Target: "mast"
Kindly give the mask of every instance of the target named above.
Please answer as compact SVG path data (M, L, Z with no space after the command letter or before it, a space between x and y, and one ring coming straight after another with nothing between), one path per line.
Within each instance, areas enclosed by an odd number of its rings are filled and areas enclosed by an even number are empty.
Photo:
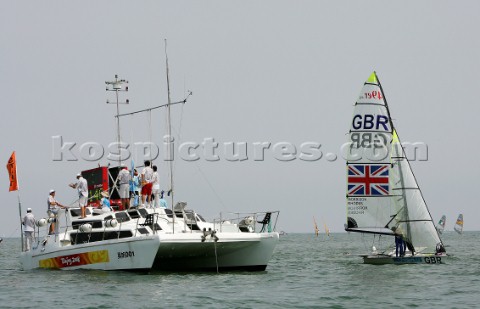
M167 39L164 39L165 47L166 72L167 88L167 99L168 97L167 106L167 132L169 140L167 144L167 150L169 155L169 159L168 161L169 165L170 177L170 185L171 203L172 213L174 210L174 193L173 170L173 158L171 138L172 138L171 133L171 96L170 92L169 71L168 59L167 48ZM173 221L175 224L175 215L173 215Z
M121 153L121 144L120 123L120 119L119 114L120 116L119 104L129 104L129 100L127 98L125 102L119 102L119 92L123 91L128 93L128 81L123 79L119 79L117 74L115 74L115 80L111 81L105 81L106 87L106 92L111 91L115 92L115 96L116 100L115 102L111 102L107 99L106 104L116 104L117 116L116 114L117 122L116 120L117 126L117 136L118 156L119 154L118 161L118 166L121 166L121 160L122 162Z

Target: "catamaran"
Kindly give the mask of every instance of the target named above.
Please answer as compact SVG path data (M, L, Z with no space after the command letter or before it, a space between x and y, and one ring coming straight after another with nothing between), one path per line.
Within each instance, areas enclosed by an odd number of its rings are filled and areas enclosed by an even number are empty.
M462 234L463 232L463 225L464 223L463 218L463 214L459 214L459 215L456 222L454 226L454 230L459 234Z
M374 245L371 253L362 255L365 264L435 264L444 263L447 258L444 247L411 168L391 118L390 111L381 85L377 75L374 71L364 84L354 108L354 112L349 133L349 148L347 156L347 218L346 231L370 234L378 241L386 237L390 240L396 239L403 250L393 249L389 246L382 251ZM377 247L382 245L378 242Z
M442 234L444 230L446 222L446 217L447 216L443 215L436 226L436 228L439 234Z
M149 270L154 269L170 271L223 271L236 270L259 271L265 270L279 239L279 233L275 231L279 211L269 211L250 213L220 213L219 217L208 221L195 211L187 208L187 203L180 201L174 203L173 194L172 166L170 160L170 178L171 208L147 208L124 209L120 206L119 211L111 212L97 208L95 197L107 190L105 195L111 197L116 185L109 186L109 179L115 179L109 173L109 167L105 166L81 172L89 181L89 194L92 198L86 210L86 217L80 217L80 209L74 206L59 210L56 217L38 219L35 233L35 242L30 250L22 250L20 257L23 269L52 268L65 270L80 269L115 270ZM119 80L116 75L114 82L105 82L116 90L117 104L117 137L119 144L121 140L119 126L118 91L124 89L125 80ZM170 106L177 103L171 103L168 81L168 58L167 61L167 74L168 104L161 105L167 109L169 137L171 133L170 122ZM47 225L54 222L56 230L53 234L48 234Z

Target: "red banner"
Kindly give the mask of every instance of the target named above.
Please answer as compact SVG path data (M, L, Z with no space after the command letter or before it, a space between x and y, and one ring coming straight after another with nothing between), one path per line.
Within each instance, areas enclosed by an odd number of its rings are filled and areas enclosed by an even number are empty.
M99 263L107 263L110 261L109 258L108 250L99 250L101 251L96 251L80 253L71 255L61 256L45 259L39 261L39 268L64 268L68 267L85 265Z
M11 156L6 166L9 176L10 182L9 191L14 191L18 190L17 170L16 166L16 162L15 151L14 151Z

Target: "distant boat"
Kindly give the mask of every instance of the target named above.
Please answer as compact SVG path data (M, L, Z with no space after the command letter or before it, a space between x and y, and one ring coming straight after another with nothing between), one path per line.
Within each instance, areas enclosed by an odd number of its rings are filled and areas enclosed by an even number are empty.
M457 233L462 234L463 232L463 227L464 223L463 218L463 214L459 214L459 215L456 222L454 226L454 229Z
M324 227L326 236L330 236L330 231L326 224L324 222Z
M446 222L446 217L447 216L443 215L436 226L436 228L439 234L442 234L444 230Z
M279 232L280 237L281 236L284 236L289 235L284 231L283 230Z
M316 235L318 238L319 231L315 218L316 217L313 217L314 225L315 236Z
M373 235L372 253L362 255L365 264L442 264L448 257L417 182L394 125L383 90L377 75L374 71L364 84L355 105L348 135L347 170L347 199L346 203L347 217L347 231ZM384 241L390 239L389 245L380 251L380 239ZM398 248L391 249L394 240ZM407 250L403 250L406 244Z

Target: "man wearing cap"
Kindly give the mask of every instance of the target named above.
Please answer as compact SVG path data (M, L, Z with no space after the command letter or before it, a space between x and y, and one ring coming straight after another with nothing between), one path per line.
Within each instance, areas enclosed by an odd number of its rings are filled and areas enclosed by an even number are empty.
M22 223L24 226L25 246L25 250L28 251L30 250L32 245L34 242L34 235L35 219L31 208L27 208L27 212L25 216L23 218Z
M55 228L55 224L57 217L57 215L59 208L63 208L67 207L63 205L56 201L55 196L56 191L52 189L52 190L49 191L49 196L47 201L48 207L47 212L50 218L55 219L51 223L49 229L49 234L53 234L56 232Z
M69 186L73 188L78 190L79 200L79 206L81 210L81 215L80 219L82 219L86 217L86 209L88 198L88 184L86 180L82 177L81 173L78 173L76 177L77 179L77 183L75 184L69 184Z
M121 168L122 168L117 177L117 182L119 185L119 195L121 199L123 209L128 209L129 207L129 186L131 178L131 175L126 166L122 166Z

